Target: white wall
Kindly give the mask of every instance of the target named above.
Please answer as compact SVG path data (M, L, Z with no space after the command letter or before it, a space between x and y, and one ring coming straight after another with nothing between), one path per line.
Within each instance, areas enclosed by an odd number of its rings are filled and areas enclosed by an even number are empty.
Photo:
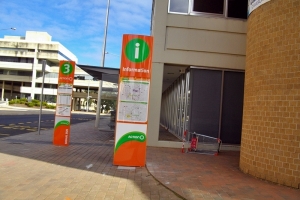
M192 66L200 66L235 69L245 69L246 41L247 21L238 19L221 18L216 16L200 16L190 15L168 14L168 0L161 0L159 1L155 1L156 5L155 7L154 24L152 32L154 39L154 49L153 62L160 62L164 63L185 65Z

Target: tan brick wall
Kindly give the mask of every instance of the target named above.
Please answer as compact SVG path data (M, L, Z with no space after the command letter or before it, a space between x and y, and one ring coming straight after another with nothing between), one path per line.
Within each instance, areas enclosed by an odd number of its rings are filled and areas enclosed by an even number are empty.
M241 170L254 176L274 182L292 187L299 188L300 184L300 0L272 0L252 12L248 20L246 63L245 88L243 122L241 147L240 166Z

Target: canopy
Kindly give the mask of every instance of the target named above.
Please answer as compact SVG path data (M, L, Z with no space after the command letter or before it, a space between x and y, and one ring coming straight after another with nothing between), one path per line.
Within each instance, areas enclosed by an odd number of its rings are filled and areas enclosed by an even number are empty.
M101 80L113 83L118 83L119 75L119 69L115 68L102 67L85 65L79 64L76 65L79 67L91 76L99 80Z

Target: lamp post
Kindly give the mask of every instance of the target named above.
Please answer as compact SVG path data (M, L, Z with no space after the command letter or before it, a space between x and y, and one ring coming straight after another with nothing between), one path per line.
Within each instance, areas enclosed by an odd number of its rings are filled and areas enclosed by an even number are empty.
M104 39L102 53L102 63L101 67L104 67L105 63L106 45L107 32L108 24L109 12L110 4L110 0L107 1L106 19L105 24ZM95 126L97 129L99 125L101 106L101 100L102 84L103 84L102 80L102 76L101 75L101 80L99 82L98 94L97 103L97 108L96 115Z
M87 107L86 112L89 112L89 100L91 96L89 94L90 80L89 78L88 83L88 88L87 101Z

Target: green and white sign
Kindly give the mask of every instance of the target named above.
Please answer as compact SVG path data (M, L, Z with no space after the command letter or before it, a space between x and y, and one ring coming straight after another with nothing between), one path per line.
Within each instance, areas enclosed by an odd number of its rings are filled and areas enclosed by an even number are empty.
M73 71L74 70L72 64L71 64L67 62L63 64L60 68L62 74L66 75L70 75Z
M150 49L147 43L143 40L139 38L135 38L128 42L128 43L125 48L125 54L128 59L132 62L138 63L142 62L148 58L150 51Z

